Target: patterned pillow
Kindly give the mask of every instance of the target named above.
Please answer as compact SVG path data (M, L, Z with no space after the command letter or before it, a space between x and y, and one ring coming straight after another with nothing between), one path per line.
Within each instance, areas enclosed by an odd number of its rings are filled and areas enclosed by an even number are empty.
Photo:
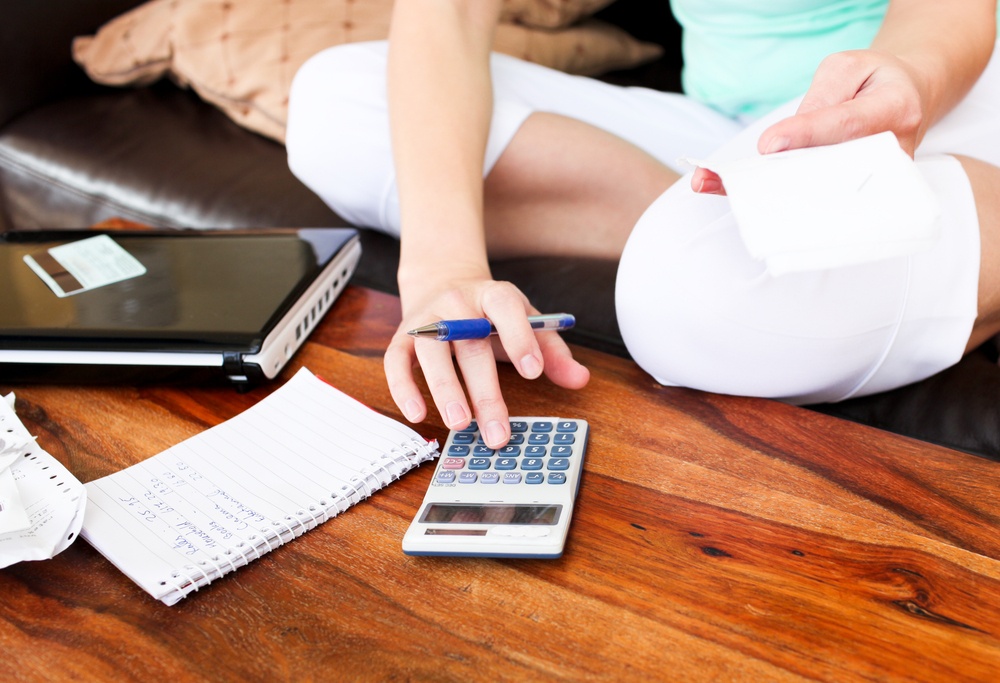
M611 4L613 0L503 0L502 21L540 28L563 28L591 15L601 9Z
M105 24L95 35L78 37L73 44L73 56L93 80L106 85L147 85L166 75L183 87L189 87L241 125L278 141L284 141L289 86L298 68L312 55L333 45L386 38L393 0L151 0ZM498 51L572 73L590 75L641 64L660 55L660 47L638 41L616 27L590 19L559 29L536 28L518 23L501 23L494 46ZM608 1L578 0L575 13L563 8L575 4L556 0L510 0L504 17L536 21L562 22L577 17L582 8L598 8Z

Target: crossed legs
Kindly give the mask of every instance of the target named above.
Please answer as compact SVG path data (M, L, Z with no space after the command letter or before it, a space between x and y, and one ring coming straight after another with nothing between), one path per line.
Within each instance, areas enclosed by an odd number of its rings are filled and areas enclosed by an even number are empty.
M642 150L614 135L577 120L554 114L536 112L526 120L487 177L484 188L485 216L489 253L494 257L563 255L618 259L631 230L647 207L667 188L679 179L679 175Z
M934 314L961 318L938 343L950 351L916 361L915 366L869 381L896 347L897 335L910 336L910 349L922 349L937 324L904 319L910 311L906 288L912 263L889 263L837 274L819 274L801 279L771 278L742 251L724 198L694 195L669 164L681 155L704 156L732 136L750 137L738 123L711 118L713 113L674 95L619 90L497 57L495 77L499 103L521 114L485 170L484 201L487 242L492 256L568 255L617 259L623 253L617 291L619 320L627 344L640 365L661 381L732 393L749 393L795 400L839 400L859 390L877 390L919 379L957 360L966 345L973 346L1000 332L1000 169L971 159L942 164L942 182L955 196L966 194L945 231L957 230L949 268L936 275L932 256L924 289L962 292L929 304ZM299 72L293 92L288 142L291 168L337 211L355 223L398 234L398 217L384 101L384 50L375 43L323 56ZM761 326L763 305L781 330L748 345ZM874 298L885 306L883 317L876 321L865 313ZM693 376L673 375L674 367L696 367ZM689 338L685 349L670 345L669 340ZM981 256L981 278L976 277L977 264L969 255ZM801 324L807 315L815 321L810 329ZM572 112L564 102L576 98Z
M621 263L618 295L619 319L626 342L640 364L661 381L725 392L771 396L795 402L831 401L883 390L928 377L1000 331L1000 168L967 157L921 162L946 202L946 245L916 260L901 259L835 272L774 279L745 254L724 198L694 195L677 174L642 150L601 129L562 116L538 113L528 117L487 178L485 199L488 244L494 256L575 255L618 258L638 222L631 256ZM978 287L974 255L980 256ZM693 341L671 345L677 337Z

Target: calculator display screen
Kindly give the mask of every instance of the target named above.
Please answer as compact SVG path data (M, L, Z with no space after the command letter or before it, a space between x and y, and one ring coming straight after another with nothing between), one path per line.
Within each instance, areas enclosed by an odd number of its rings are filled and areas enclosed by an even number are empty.
M563 505L526 505L492 504L477 505L471 504L449 504L435 503L427 506L421 519L421 523L456 524L526 525L554 525L558 523Z

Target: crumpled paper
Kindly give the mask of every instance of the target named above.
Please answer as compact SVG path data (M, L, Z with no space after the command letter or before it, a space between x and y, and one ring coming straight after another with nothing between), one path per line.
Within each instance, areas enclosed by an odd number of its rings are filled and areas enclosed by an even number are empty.
M0 401L0 568L25 560L49 559L68 547L76 539L82 525L87 497L85 487L59 461L42 449L16 416L14 409L14 394Z

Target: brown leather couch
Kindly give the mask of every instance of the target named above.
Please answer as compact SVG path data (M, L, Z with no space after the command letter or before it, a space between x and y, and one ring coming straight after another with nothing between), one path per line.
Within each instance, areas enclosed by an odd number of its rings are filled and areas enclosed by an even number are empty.
M337 226L346 224L289 173L283 146L240 128L197 97L166 82L139 89L112 89L92 84L69 57L72 37L88 33L141 0L18 0L6 5L0 29L0 225L4 230L86 226L114 216L163 227L210 227ZM988 344L949 370L916 385L879 395L815 408L838 416L1000 460L1000 373L996 349ZM513 281L543 310L570 310L578 315L578 327L566 336L574 342L625 356L615 320L613 301L615 264L593 260L541 258L495 262L495 276ZM639 38L663 43L667 55L651 65L605 76L608 81L674 90L679 89L679 32L664 1L620 0L601 12L601 17L624 27ZM394 293L398 243L372 231L363 231L364 256L355 283Z

